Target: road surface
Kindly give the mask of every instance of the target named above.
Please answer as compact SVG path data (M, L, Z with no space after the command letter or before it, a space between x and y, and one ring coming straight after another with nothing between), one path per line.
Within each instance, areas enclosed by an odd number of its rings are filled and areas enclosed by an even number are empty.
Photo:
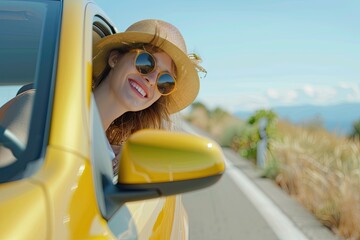
M189 216L189 223L190 239L218 240L222 239L227 240L235 239L258 240L264 239L273 240L279 239L269 225L264 219L246 196L238 188L229 176L226 173L219 182L212 187L192 193L184 194L183 199L184 204Z

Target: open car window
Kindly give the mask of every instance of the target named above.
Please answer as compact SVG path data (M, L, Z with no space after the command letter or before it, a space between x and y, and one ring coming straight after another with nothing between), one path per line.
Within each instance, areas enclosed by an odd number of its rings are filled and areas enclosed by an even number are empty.
M36 161L40 159L43 146L47 138L46 130L47 119L49 115L49 106L51 106L51 99L52 87L54 80L58 42L61 2L57 1L46 2L42 1L0 1L0 8L0 95L0 182L5 182L25 177L31 174Z
M99 112L93 93L91 93L90 108L90 112L91 140L92 138L91 147L91 157L93 168L94 180L97 198L99 207L102 214L105 218L110 215L109 208L111 208L104 198L104 190L107 185L111 185L117 183L117 174L115 174L112 165L112 161L115 156L108 141L103 128ZM93 46L102 38L115 33L115 29L100 15L96 15L92 17L91 41Z

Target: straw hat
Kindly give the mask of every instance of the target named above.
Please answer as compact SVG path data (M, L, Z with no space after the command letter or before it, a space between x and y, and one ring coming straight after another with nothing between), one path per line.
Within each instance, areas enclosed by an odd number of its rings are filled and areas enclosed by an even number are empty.
M93 54L93 75L96 79L103 72L107 64L107 58L111 50L119 48L127 43L148 43L154 38L155 32L160 39L153 44L165 52L171 57L177 68L176 83L176 91L169 95L164 97L168 98L168 104L167 108L170 113L174 113L183 109L192 103L198 94L199 88L199 79L197 70L201 68L191 56L187 54L187 51L184 39L179 31L175 26L163 21L150 19L137 22L130 26L126 31L105 37L100 40L95 44Z

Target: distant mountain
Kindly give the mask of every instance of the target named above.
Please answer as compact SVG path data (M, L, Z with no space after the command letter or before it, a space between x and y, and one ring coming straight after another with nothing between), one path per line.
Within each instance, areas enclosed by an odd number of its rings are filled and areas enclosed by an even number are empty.
M353 122L360 119L360 103L345 103L337 105L324 106L308 105L296 106L276 107L271 110L275 111L281 119L285 119L291 122L296 123L301 123L308 122L312 120L318 120L322 122L324 127L331 132L336 132L340 134L347 134L351 132ZM238 111L233 114L239 118L246 119L255 112L243 111Z

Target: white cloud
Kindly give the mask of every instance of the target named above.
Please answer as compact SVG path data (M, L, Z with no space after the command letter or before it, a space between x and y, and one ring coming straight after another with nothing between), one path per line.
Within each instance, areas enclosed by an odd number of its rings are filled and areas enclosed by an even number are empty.
M307 97L307 101L310 103L321 104L326 104L339 100L338 91L338 87L333 86L321 85L315 85L307 84L301 87L301 91L306 95L303 97Z
M294 86L283 85L278 88L272 86L269 88L261 88L264 86L254 87L251 89L242 89L235 92L226 90L227 91L221 91L213 92L210 94L199 96L199 101L201 101L211 108L220 107L230 112L245 110L268 109L277 106L285 106L309 104L324 105L335 104L346 101L351 102L360 102L360 84L344 82L332 85L307 84Z
M284 101L287 103L292 103L298 98L298 94L296 90L288 90L290 91L286 91L284 98Z
M315 104L328 104L337 100L337 90L335 87L325 86L319 86L315 89L315 93L313 99Z
M210 108L220 107L230 112L240 111L238 110L250 111L263 108L270 108L270 105L268 99L264 94L252 92L246 93L247 94L242 93L234 95L229 94L220 96L213 96L204 98L200 96L198 100L204 103Z
M269 88L266 92L268 97L272 99L278 99L279 97L279 91L275 89Z
M268 101L276 101L280 103L287 104L292 103L298 98L298 94L296 90L292 89L283 89L279 90L271 88L270 88L266 90L266 95L268 99Z
M346 89L350 89L355 85L357 84L345 82L339 82L339 84L338 84L340 88Z
M360 100L360 84L345 82L340 82L338 86L346 91L346 100L350 102L359 102Z
M356 102L360 101L360 86L357 86L357 88L353 88L352 91L353 92L348 93L347 98L347 100L352 102Z
M309 96L312 97L314 96L315 92L315 90L313 86L309 85L305 85L303 88L304 93Z

